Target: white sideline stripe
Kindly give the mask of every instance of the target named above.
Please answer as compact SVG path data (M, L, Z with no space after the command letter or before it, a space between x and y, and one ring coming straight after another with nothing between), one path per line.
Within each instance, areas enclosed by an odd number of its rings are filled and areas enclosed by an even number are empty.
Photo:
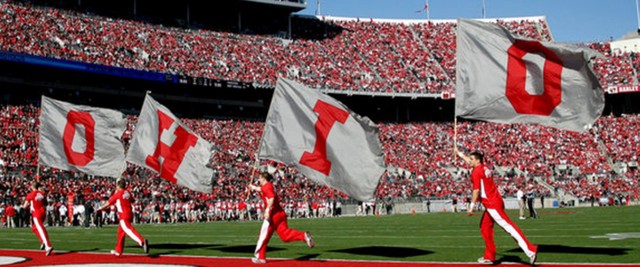
M24 262L28 260L27 258L10 256L0 256L0 266L6 265L10 265L19 263Z
M139 245L142 246L142 240L139 239L132 231L132 230L127 227L125 222L123 221L125 220L120 220L120 225L123 229L125 233Z
M517 231L513 226L503 219L499 213L494 209L487 209L487 211L496 222L499 225L516 240L518 244L528 257L532 257L535 253L529 249L527 244L524 239Z
M266 238L266 236L268 232L269 222L268 220L264 220L262 225L259 237L254 254L255 258L259 258L259 253L260 247L261 249Z
M338 259L333 259L313 258L308 261L318 261L341 262L362 262L385 263L405 263L409 264L413 263L420 264L455 264L459 265L466 264L477 264L477 261L463 262L430 261L396 261L374 260L360 260ZM599 263L595 262L591 263L577 263L555 262L536 262L537 265L546 264L576 266L615 266L638 266L638 263ZM159 257L176 257L199 258L210 258L233 259L243 259L250 260L250 257L213 256L191 255L159 255ZM40 250L28 249L16 249L0 248L0 250L13 251L34 251L38 252ZM81 252L80 254L110 255L110 252L105 252L101 253L97 252ZM510 264L521 265L524 263L518 262L501 262L501 264ZM294 258L270 258L268 259L286 260L290 260ZM72 251L63 251L61 250L57 253L62 254L67 253ZM130 255L135 256L140 254L123 253L122 255Z
M43 243L45 245L45 249L49 249L50 247L48 246L49 242L49 241L44 233L42 226L35 217L32 217L33 222Z

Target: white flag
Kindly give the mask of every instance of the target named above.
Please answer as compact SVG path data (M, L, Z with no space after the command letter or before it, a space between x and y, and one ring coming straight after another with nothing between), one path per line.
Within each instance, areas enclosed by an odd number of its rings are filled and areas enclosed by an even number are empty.
M586 131L601 114L604 108L604 93L595 75L588 64L589 59L600 54L590 49L567 44L547 43L531 40L517 39L505 28L496 24L458 19L457 47L456 115L461 117L503 123L532 123L581 132Z
M116 177L120 177L125 168L125 157L124 148L121 138L126 128L126 121L123 114L114 110L72 104L42 96L41 106L38 162L40 164L64 170L83 172L92 175Z
M213 170L207 167L211 153L211 145L187 127L168 109L154 100L151 96L147 95L144 102L132 139L126 158L131 163L147 168L159 173L160 177L178 185L184 186L192 190L211 194L211 181Z
M279 78L273 96L260 145L258 156L279 161L295 167L306 176L320 183L339 190L358 200L365 201L372 200L380 179L385 169L378 128L373 122L352 112L343 104L329 96L290 80Z

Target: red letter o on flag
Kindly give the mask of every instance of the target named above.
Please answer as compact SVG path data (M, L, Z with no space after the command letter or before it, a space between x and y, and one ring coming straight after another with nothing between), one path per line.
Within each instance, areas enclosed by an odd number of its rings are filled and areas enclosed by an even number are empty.
M539 41L532 41L516 40L508 50L507 78L506 85L506 96L518 114L523 114L542 115L546 116L550 115L557 106L561 103L562 97L561 77L563 67L561 59L552 51L545 47ZM526 64L522 58L528 53L543 53L546 59L544 63L543 74L544 92L540 95L531 95L525 90L526 80ZM534 77L535 80L540 77Z
M64 151L70 164L78 166L85 166L94 159L95 141L94 137L95 127L95 122L90 113L86 112L79 112L71 110L67 115L67 123L66 123L63 135L63 141ZM79 153L72 150L72 146L76 131L76 124L80 124L84 126L86 147L84 153Z

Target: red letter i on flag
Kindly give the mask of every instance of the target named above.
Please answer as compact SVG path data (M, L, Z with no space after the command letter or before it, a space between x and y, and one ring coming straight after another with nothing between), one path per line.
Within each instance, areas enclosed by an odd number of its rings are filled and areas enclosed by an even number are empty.
M306 151L303 154L299 162L304 165L305 165L326 175L329 175L331 167L331 163L327 158L326 146L327 138L332 127L336 121L344 124L349 115L347 111L334 106L320 100L318 100L315 105L313 110L318 114L318 119L315 124L316 141L313 152L310 153Z

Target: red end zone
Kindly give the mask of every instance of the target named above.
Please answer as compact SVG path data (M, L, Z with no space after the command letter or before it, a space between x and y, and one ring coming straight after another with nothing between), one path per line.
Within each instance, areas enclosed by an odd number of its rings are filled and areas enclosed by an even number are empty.
M142 265L151 266L155 265L188 266L260 266L251 262L250 258L236 258L193 256L150 256L131 254L125 254L119 257L106 253L62 252L55 252L47 258L42 251L12 250L0 250L0 266L45 266L66 265L85 266ZM386 267L415 266L481 266L480 264L474 263L412 262L378 261L342 260L314 260L276 259L269 259L267 264L261 264L267 266L303 266L307 267L326 266L363 266ZM619 267L640 266L636 264L555 264L540 264L535 266L581 266L590 267L594 266L613 267ZM529 266L521 263L502 263L502 265L517 266Z

